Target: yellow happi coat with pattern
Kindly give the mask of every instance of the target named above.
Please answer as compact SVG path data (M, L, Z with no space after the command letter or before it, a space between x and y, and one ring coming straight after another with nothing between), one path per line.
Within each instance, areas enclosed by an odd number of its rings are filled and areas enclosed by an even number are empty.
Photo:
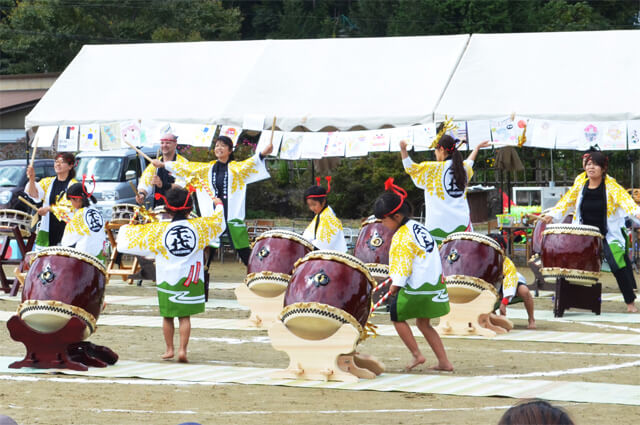
M203 312L205 299L204 288L204 274L203 251L225 230L222 205L216 207L212 216L168 222L157 222L139 225L125 225L120 228L117 238L117 248L119 252L143 256L155 256L156 268L156 280L160 312L163 317L182 317Z
M309 241L315 246L320 249L327 250L333 250L343 252L347 252L347 246L344 235L343 227L341 221L337 217L330 206L326 206L319 214L317 214L304 231L303 237Z
M104 258L104 251L106 236L104 225L104 220L99 210L93 207L86 207L78 209L74 212L66 226L61 242L61 246L72 247L93 256Z
M468 184L464 190L459 190L454 184L452 164L452 160L440 161L427 161L416 164L408 157L403 160L404 169L410 176L417 187L424 189L425 203L425 225L434 239L439 242L454 232L472 230L471 225L469 208L466 195ZM467 160L463 161L468 183L473 175L473 161Z

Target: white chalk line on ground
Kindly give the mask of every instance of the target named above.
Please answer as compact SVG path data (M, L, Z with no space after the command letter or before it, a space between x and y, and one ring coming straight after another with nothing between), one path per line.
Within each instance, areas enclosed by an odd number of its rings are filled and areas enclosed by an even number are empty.
M563 355L579 355L592 356L615 357L631 357L633 358L640 357L640 353L636 354L620 353L604 353L582 352L555 351L543 351L521 350L505 349L501 352L510 353L535 354Z
M640 360L636 361L618 364L611 364L598 366L551 371L538 372L534 372L522 374L508 374L484 376L486 378L503 378L501 379L513 378L548 377L554 377L566 375L584 374L619 369L631 367L640 366Z
M477 411L507 410L511 405L450 408L390 409L355 409L333 410L281 410L277 411L263 410L231 411L204 411L182 410L169 410L165 411L155 410L126 409L90 408L79 409L76 407L72 408L56 407L33 407L19 406L14 404L10 404L6 407L10 409L21 410L26 409L30 410L51 411L72 411L76 412L81 411L96 413L116 413L139 414L157 414L162 415L166 414L189 415L214 415L237 416L266 415L301 415L320 414L324 415L347 414L352 414L417 413L452 412ZM565 406L556 403L556 406Z
M141 379L137 378L133 379L120 378L116 379L105 379L101 378L91 379L76 377L78 378L49 377L14 375L0 375L0 380L7 381L15 381L30 382L47 381L61 383L92 384L107 384L130 385L167 385L186 386L201 385L212 386L211 382L185 381L173 380ZM226 383L215 383L214 385L219 386L230 385Z
M574 323L582 325L596 327L606 329L612 329L628 331L639 333L640 333L640 329L638 328L634 328L625 326L609 325L599 323L583 322L575 321L577 322L569 321L566 323Z

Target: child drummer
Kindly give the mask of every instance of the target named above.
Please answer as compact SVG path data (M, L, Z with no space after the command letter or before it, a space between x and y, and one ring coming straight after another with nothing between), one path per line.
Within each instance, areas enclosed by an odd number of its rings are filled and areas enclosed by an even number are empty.
M384 226L395 232L391 244L389 256L390 274L392 281L390 292L391 297L389 302L391 319L400 337L413 356L413 360L405 369L409 370L425 362L425 358L421 352L406 320L416 318L416 324L429 344L439 362L430 369L436 370L453 371L453 365L448 359L440 336L430 323L430 319L446 315L450 310L448 293L442 279L442 267L437 245L425 226L409 218L411 213L406 197L406 191L393 183L393 178L389 178L385 184L386 192L377 199L374 205L375 218L381 219Z
M71 185L67 190L66 195L70 202L73 209L72 217L61 217L67 222L60 245L63 246L68 246L96 257L100 260L104 262L106 256L104 251L106 238L103 218L99 210L92 206L91 203L95 204L96 200L92 193L88 192L84 183L85 179L83 177L83 183L76 183ZM95 189L95 180L92 185Z
M223 206L221 199L214 198L215 209L212 216L191 219L187 219L193 206L192 194L194 189L187 190L179 187L174 187L166 192L166 197L160 194L154 196L164 200L167 211L172 217L172 222L157 222L140 225L126 225L121 227L117 239L117 251L138 255L155 255L158 297L160 313L163 318L163 333L167 349L161 358L168 359L174 358L174 317L179 317L179 328L180 342L177 361L187 363L187 346L191 330L190 315L204 312L205 306L203 250L216 240L225 229Z
M320 177L316 177L317 185L307 188L304 194L304 198L309 210L313 212L315 216L305 230L302 236L319 249L328 250L333 250L341 252L347 252L347 246L343 230L342 222L338 219L333 210L327 203L327 196L330 190L331 176L326 177L328 189L326 189L320 185Z

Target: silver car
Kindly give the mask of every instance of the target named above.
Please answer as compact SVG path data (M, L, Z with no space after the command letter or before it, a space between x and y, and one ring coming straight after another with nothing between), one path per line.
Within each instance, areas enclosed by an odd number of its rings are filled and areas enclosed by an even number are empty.
M134 191L132 186L137 187L139 178L147 165L147 161L133 149L118 149L120 150L81 152L76 156L77 163L76 168L76 179L81 180L83 175L87 176L87 189L92 188L91 176L95 177L96 187L93 194L97 200L97 207L102 213L105 220L111 220L112 207L117 204L136 204ZM141 148L143 152L152 158L156 158L159 146L150 148Z

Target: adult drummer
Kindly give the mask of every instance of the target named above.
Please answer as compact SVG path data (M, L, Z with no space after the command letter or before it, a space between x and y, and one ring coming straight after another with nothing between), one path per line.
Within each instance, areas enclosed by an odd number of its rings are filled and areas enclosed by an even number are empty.
M573 223L597 226L603 236L603 248L606 259L615 277L627 307L627 312L639 312L634 303L636 296L632 288L635 284L635 279L626 254L626 241L628 241L624 225L625 217L632 215L640 218L640 207L635 203L630 195L611 177L607 175L608 159L604 153L595 150L588 155L586 166L587 180L575 182L568 192L564 195L555 207L541 218L546 222L559 221L574 210Z
M25 190L28 195L37 202L43 201L43 205L38 209L37 214L42 217L42 222L39 229L36 240L36 249L45 247L58 245L62 238L65 228L66 223L58 219L51 211L51 206L54 205L61 207L68 211L71 211L71 205L65 194L69 185L76 183L74 165L75 167L75 159L73 154L69 153L61 153L56 156L54 164L55 177L46 177L37 182L35 179L35 171L33 167L29 165L26 172L29 181Z
M185 179L195 178L204 183L204 192L198 191L198 199L202 217L213 215L213 203L211 199L219 198L223 201L225 220L227 229L225 233L229 235L232 243L242 262L247 265L251 251L246 226L244 222L247 184L259 181L270 177L265 164L265 159L273 150L273 143L268 144L262 151L243 161L235 161L233 154L233 142L229 137L221 136L216 139L214 151L217 160L209 162L152 161L154 166L160 168L164 167L168 170Z
M164 196L166 192L173 184L176 184L176 178L174 174L170 172L165 168L156 168L153 164L149 164L145 169L140 179L138 186L138 193L136 197L137 204L143 204L149 193L158 193L164 195L159 199L153 198L153 207L164 206ZM182 163L189 162L176 152L178 137L170 132L161 137L160 142L160 149L162 154L159 159L162 161L174 161ZM180 179L177 184L184 187L184 182Z
M412 161L408 154L406 141L400 142L401 155L405 171L410 175L415 185L425 190L425 226L435 240L439 243L448 235L455 232L472 230L468 203L466 197L468 182L473 175L473 164L480 148L489 146L489 141L485 141L476 146L467 159L463 161L459 148L463 144L468 142L455 139L449 135L445 134L438 141L435 150L436 161L427 161L417 164Z

